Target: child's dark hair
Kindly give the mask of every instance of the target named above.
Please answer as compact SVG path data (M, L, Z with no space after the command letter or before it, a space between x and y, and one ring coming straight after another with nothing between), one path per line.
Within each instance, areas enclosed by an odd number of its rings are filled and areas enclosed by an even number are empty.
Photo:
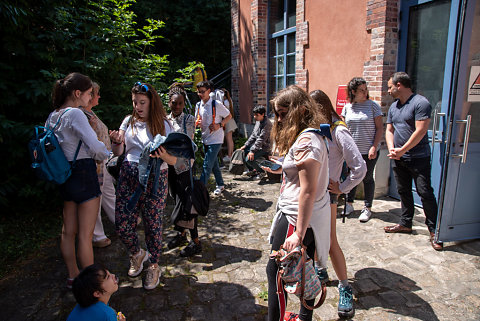
M67 97L71 95L73 91L78 90L84 92L91 88L92 88L92 82L89 77L77 72L74 72L69 74L64 78L56 81L53 87L52 98L54 110L61 107L67 98Z
M207 88L205 89L210 89L212 92L214 89L214 85L212 81L208 80L205 80L200 82L196 85L197 89L198 89L202 87Z
M169 92L168 93L169 103L174 95L179 95L183 96L185 103L187 100L186 93L184 87L181 83L174 83L170 88Z
M98 302L98 298L94 296L95 291L105 292L102 288L102 284L107 275L107 271L102 265L98 264L93 264L84 269L80 273L74 280L72 286L72 291L75 298L78 304L82 307L87 307Z
M266 110L265 106L261 105L256 105L253 109L253 114L261 114L265 115L266 111Z

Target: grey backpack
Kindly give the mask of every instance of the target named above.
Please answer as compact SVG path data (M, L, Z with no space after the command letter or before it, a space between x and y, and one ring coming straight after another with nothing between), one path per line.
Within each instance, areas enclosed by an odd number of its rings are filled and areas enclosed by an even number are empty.
M230 163L229 168L229 172L235 175L240 175L243 173L245 166L244 164L245 160L245 154L244 150L243 150L238 149L233 152Z

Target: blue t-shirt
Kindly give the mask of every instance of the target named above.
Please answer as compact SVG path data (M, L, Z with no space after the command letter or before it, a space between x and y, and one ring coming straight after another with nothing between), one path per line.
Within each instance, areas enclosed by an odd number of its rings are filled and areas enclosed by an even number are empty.
M431 114L432 107L426 98L417 94L412 94L406 102L402 105L399 100L394 101L389 109L387 117L387 124L392 124L394 128L394 148L402 147L409 139L415 130L415 121L429 119ZM402 158L422 158L430 156L431 152L427 133L418 144L403 155Z
M68 317L66 321L82 321L86 320L93 321L117 321L116 312L110 307L104 303L100 301L86 308L81 307L77 304Z

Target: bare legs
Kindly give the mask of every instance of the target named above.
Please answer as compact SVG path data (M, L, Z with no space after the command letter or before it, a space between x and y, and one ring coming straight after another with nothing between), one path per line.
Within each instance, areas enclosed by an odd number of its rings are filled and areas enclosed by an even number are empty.
M234 149L233 135L233 131L229 131L229 132L225 134L225 138L227 145L227 149L228 157L230 157L231 159Z
M89 265L93 264L93 258L92 237L99 206L100 198L98 197L80 204L70 201L64 202L63 217L63 223L61 239L61 251L68 270L69 278L75 278L79 273L77 262L77 256L81 267L83 268ZM78 234L78 253L76 256L75 245L75 238Z
M331 223L330 244L330 248L329 253L333 267L337 276L340 281L347 279L347 271L345 258L343 252L339 246L336 234L336 224L337 208L337 204L330 204L331 208Z

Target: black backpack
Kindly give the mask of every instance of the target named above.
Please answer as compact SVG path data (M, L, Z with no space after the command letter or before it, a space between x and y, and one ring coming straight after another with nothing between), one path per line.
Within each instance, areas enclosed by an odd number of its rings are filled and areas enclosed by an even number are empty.
M233 152L230 163L229 168L229 172L235 175L241 175L243 172L245 168L245 163L244 165L245 159L245 154L244 150L238 149Z
M200 216L206 216L208 212L209 208L210 198L208 191L204 184L199 180L194 180L193 183L193 192L191 195L191 199L192 205Z

